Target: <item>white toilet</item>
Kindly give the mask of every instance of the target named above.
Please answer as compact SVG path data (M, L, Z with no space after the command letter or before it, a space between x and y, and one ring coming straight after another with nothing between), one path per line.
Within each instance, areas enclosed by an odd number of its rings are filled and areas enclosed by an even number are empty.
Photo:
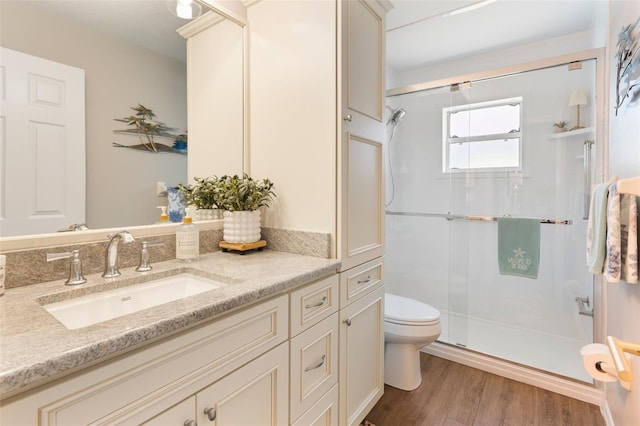
M420 349L435 341L441 333L440 320L440 313L436 308L416 300L385 293L385 316L384 320L385 348L384 382L388 385L407 391L414 390L420 385L422 380L420 364Z

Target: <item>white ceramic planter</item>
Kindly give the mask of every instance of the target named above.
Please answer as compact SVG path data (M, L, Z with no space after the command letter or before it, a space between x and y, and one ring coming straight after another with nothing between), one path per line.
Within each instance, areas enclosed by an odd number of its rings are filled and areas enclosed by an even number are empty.
M232 212L228 211L224 211L223 234L223 240L229 243L252 243L260 240L261 236L261 231L260 227L261 221L261 217L259 209L254 211L236 211Z
M195 214L194 220L198 221L207 220L221 219L223 218L222 214L223 210L219 209L196 209Z

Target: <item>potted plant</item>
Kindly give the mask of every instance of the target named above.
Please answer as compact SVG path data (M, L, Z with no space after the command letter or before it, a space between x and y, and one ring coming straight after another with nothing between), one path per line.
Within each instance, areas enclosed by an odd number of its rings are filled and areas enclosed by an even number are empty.
M273 183L268 179L256 180L245 173L241 176L236 175L232 176L225 175L215 180L215 204L224 210L223 238L226 243L250 243L259 241L261 237L260 224L260 208L269 206L275 196L273 189Z
M556 127L556 132L559 133L564 132L566 131L566 127L568 124L568 122L566 121L561 121L554 123L553 126Z
M222 218L222 213L216 201L216 185L217 177L208 177L204 178L194 177L195 184L183 185L179 183L178 188L184 196L186 204L196 207L194 218L196 220L209 220Z

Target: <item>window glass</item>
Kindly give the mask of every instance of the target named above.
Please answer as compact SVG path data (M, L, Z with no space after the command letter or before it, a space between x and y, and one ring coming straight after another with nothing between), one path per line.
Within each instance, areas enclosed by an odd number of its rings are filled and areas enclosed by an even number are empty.
M466 170L497 170L506 169L513 170L521 168L521 110L522 98L510 98L496 101L452 107L443 109L444 129L443 133L444 149L445 154L443 168L443 172L452 172Z

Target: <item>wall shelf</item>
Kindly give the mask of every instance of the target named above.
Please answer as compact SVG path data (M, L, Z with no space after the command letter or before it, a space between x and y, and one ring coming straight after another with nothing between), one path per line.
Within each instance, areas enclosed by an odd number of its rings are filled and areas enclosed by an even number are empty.
M549 136L549 139L561 139L568 138L573 136L589 134L594 132L594 127L585 127L587 128L583 128L575 130L565 131L567 132L556 133Z

